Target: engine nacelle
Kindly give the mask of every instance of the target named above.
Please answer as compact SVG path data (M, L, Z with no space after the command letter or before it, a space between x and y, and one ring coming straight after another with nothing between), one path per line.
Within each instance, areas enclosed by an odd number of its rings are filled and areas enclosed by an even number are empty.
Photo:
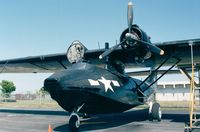
M140 40L146 42L151 43L150 40L150 39L145 32L136 25L132 25L131 29L131 33L129 33L129 29L128 28L122 32L121 36L120 37L120 42L125 41L123 40L127 40L121 45L122 48L126 50L127 49L135 49L135 55L137 59L134 59L137 61L139 57L139 60L143 60L149 59L152 55L151 51L150 51L148 46L145 46L140 43L137 41L134 40ZM141 62L143 61L139 61Z

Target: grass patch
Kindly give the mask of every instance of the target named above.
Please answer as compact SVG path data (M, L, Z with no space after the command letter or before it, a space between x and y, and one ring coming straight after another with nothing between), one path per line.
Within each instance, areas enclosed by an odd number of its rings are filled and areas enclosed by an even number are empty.
M41 102L38 100L18 100L15 102L0 102L0 107L11 107L28 108L60 108L60 107L57 103L56 101L50 100L42 100ZM162 108L189 108L189 101L159 101L160 104ZM148 108L148 106L146 105L143 105L139 106L139 108Z
M191 102L187 101L159 101L159 102L161 106L161 107L172 108L188 108L189 107L189 103Z
M15 102L0 102L0 107L13 107L28 108L59 108L61 107L57 104L58 103L52 100L48 101L50 100L42 100L41 102L38 100L18 100Z

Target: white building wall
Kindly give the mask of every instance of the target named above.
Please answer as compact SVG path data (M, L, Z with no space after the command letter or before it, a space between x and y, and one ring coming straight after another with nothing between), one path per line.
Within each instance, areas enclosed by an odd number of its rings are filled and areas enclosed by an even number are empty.
M160 101L189 101L190 99L190 84L187 82L172 82L168 83L164 82L166 83L159 83L158 86L156 95L156 99Z
M156 100L163 101L189 101L190 97L190 94L188 93L183 94L181 93L174 93L176 94L170 93L165 93L167 94L160 93L156 93Z

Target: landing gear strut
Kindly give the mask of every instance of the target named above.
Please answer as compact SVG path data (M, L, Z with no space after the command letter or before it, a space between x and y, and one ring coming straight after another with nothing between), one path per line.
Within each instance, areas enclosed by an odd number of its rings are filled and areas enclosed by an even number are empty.
M74 132L78 131L78 130L80 126L80 118L78 114L74 113L73 112L70 116L69 122L69 126L71 131Z
M156 120L160 122L162 117L162 112L160 106L160 104L158 103L152 103L151 101L149 109L149 120L151 121Z
M69 120L69 126L71 131L73 132L77 132L80 126L80 118L78 114L77 114L81 109L84 105L83 103L82 105L74 109L74 110L71 114Z

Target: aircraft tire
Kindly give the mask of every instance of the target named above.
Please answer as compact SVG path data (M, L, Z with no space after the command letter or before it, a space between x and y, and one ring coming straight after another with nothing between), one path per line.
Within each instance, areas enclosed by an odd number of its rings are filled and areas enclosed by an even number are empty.
M72 114L69 120L69 126L71 131L73 132L77 132L80 126L80 122L79 117L77 114Z
M151 117L152 121L154 119L160 122L161 120L162 114L161 110L160 105L159 103L154 103L152 107Z

